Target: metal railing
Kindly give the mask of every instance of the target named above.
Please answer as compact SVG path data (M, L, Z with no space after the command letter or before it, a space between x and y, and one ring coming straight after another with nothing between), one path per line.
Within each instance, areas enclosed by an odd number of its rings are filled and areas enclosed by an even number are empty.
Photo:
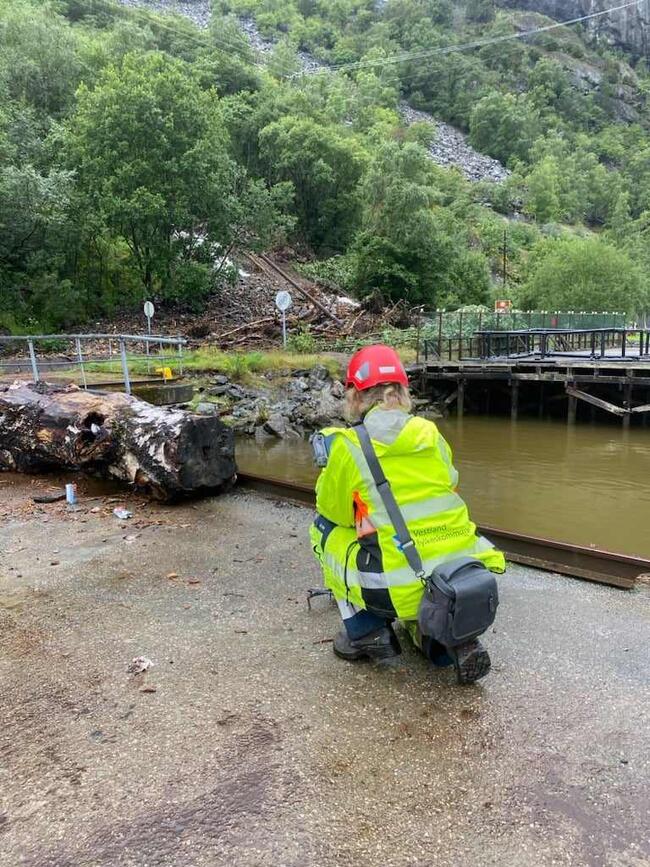
M629 324L625 314L617 312L555 311L491 311L483 306L461 308L456 311L417 309L418 323L424 339L436 339L440 342L445 338L456 339L470 337L482 331L555 330L580 329L623 328Z
M130 395L132 388L130 367L136 364L146 364L149 374L153 365L168 364L178 368L180 376L183 371L183 348L188 342L183 338L158 335L95 334L69 334L0 336L0 349L4 348L4 354L13 353L8 357L0 357L0 374L30 371L34 383L39 382L46 371L54 372L78 369L82 386L88 388L88 371L92 370L117 367L121 374L125 392Z
M636 358L640 360L650 360L650 330L643 328L614 328L549 330L535 329L527 331L488 331L478 332L468 337L430 339L424 340L424 359L441 361L486 360L502 358L513 359L581 358L591 360Z

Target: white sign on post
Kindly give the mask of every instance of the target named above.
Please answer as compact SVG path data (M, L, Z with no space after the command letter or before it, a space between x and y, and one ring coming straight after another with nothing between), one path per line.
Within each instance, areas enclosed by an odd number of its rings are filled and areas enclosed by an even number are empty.
M279 291L276 296L275 302L278 309L282 314L283 345L286 349L287 340L286 321L286 313L292 305L292 299L291 294L287 291Z
M281 291L277 293L275 301L277 308L282 312L286 312L292 305L292 297L288 291Z
M148 334L151 335L151 321L154 316L155 312L155 308L153 303L147 300L144 305L144 314L147 319L148 329ZM150 346L148 340L146 343L146 354L149 355L150 353Z

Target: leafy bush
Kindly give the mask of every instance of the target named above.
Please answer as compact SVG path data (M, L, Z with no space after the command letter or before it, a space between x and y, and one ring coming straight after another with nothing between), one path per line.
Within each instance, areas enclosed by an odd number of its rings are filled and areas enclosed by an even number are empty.
M324 260L317 260L299 265L299 271L309 277L319 282L326 287L334 291L351 292L354 285L355 263L351 256L338 255Z
M541 123L538 113L525 95L515 96L494 91L479 101L472 112L470 120L470 140L475 147L491 155L505 164L513 158L526 160L534 142L541 131Z
M298 329L293 331L288 335L287 342L287 349L291 352L302 354L308 354L313 353L316 349L316 340L310 329L310 325L301 325Z
M619 250L596 238L560 238L540 242L534 251L530 264L530 274L520 293L521 306L530 309L567 310L618 310L632 313L645 309L650 300L650 291L647 278L625 252Z
M208 265L192 261L181 261L173 268L173 279L169 284L163 296L165 301L172 301L197 311L201 309L206 299L214 291L215 279L212 267Z

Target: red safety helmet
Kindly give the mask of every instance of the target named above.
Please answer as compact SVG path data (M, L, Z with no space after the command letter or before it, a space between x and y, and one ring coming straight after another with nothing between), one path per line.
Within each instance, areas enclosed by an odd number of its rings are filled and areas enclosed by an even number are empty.
M368 389L383 383L398 383L408 388L409 384L406 372L396 351L386 345L371 345L359 350L351 359L348 367L346 379L346 387L354 386L359 391Z

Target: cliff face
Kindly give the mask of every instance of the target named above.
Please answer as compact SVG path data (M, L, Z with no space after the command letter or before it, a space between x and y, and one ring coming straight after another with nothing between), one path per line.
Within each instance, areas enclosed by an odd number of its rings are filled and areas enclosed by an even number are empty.
M586 25L592 38L602 40L615 47L621 48L638 56L650 57L650 0L641 0L638 4L589 21ZM534 11L541 13L559 21L566 20L602 11L623 4L626 0L497 0L497 6Z

